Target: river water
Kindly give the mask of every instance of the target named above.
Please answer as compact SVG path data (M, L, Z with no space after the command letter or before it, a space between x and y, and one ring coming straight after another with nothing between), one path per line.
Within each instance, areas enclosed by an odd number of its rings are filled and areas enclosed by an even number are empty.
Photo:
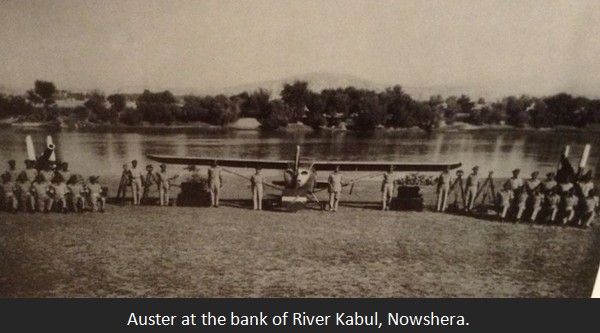
M586 132L473 130L467 131L426 133L414 131L382 131L368 137L362 137L350 132L334 132L326 131L319 133L308 131L265 133L255 131L179 129L147 129L132 131L93 132L13 128L0 126L0 161L3 171L9 158L17 160L19 169L23 167L23 161L27 156L25 145L25 135L32 135L37 154L44 147L46 135L51 134L57 147L58 159L68 161L73 172L110 178L119 177L122 164L137 159L143 166L152 162L145 158L145 154L160 154L211 157L281 159L293 160L296 145L300 145L303 161L322 160L390 161L433 163L438 162L461 162L466 173L477 164L483 174L493 170L496 177L509 177L513 168L521 168L523 177L538 169L542 175L549 171L554 171L565 145L570 145L570 159L574 167L578 162L585 143L593 144L587 166L596 174L600 169L600 150L598 133Z

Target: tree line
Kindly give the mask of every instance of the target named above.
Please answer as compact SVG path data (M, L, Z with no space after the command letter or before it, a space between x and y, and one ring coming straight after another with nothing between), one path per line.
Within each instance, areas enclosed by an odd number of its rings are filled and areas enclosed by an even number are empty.
M191 95L177 97L168 91L158 92L144 91L140 94L112 94L107 96L97 91L79 95L85 99L80 105L60 108L56 102L57 90L53 82L37 80L32 89L22 96L0 94L0 118L15 117L23 121L49 122L54 121L76 121L80 122L137 125L143 123L168 125L176 123L202 122L217 126L225 126L244 116L258 119L263 130L274 130L300 121L316 130L344 124L351 130L369 133L378 127L393 128L406 128L417 127L427 131L458 122L462 122L478 126L488 124L504 124L517 127L549 128L559 126L583 127L587 125L600 123L600 100L577 97L562 93L545 97L509 96L490 103L481 98L474 100L465 95L443 98L439 95L432 96L426 101L415 100L398 85L380 92L352 87L324 90L317 92L310 90L307 82L298 81L284 85L279 98L272 96L271 92L263 89L232 95L199 96Z

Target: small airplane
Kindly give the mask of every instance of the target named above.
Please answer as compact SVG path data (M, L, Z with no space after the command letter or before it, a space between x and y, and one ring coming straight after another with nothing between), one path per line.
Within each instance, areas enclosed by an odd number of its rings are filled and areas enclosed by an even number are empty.
M315 189L327 189L327 182L321 182L317 180L317 171L332 171L337 167L342 171L373 172L382 173L393 167L395 171L429 172L449 170L460 167L462 163L442 163L438 164L424 163L402 163L383 161L364 162L360 161L314 161L310 163L302 163L300 159L300 146L296 146L295 160L267 160L251 159L187 157L147 154L148 159L167 164L208 166L216 161L219 166L237 168L257 168L279 170L284 170L283 181L265 185L281 190L280 203L284 209L294 212L304 208L308 202L318 202L315 194ZM349 184L366 177L360 177L346 183ZM229 172L246 178L242 175L229 171Z

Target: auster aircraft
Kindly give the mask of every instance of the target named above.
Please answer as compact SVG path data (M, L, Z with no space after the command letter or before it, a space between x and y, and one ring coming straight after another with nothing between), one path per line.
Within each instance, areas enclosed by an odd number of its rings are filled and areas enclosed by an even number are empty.
M460 167L462 163L439 164L417 163L402 163L378 161L369 162L355 161L314 161L310 163L301 163L300 158L300 146L297 146L294 161L284 160L268 160L248 159L185 157L161 155L147 155L148 159L167 164L210 166L216 160L219 166L237 168L257 168L277 170L284 170L283 181L265 185L281 190L281 206L290 211L296 211L304 207L307 202L318 202L314 194L316 189L322 189L327 187L327 182L317 181L317 171L333 171L338 165L340 171L374 172L382 173L393 167L395 171L428 172L441 171ZM346 183L349 184L364 177L360 177Z

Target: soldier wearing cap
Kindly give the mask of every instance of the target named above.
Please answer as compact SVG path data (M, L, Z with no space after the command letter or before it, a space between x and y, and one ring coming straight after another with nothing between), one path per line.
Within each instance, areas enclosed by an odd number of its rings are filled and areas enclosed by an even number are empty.
M16 212L18 207L18 201L16 193L16 185L15 180L10 177L12 177L11 173L7 172L2 175L2 183L1 187L2 193L2 199L6 209L13 211L11 212Z
M466 182L467 198L467 204L466 211L472 211L472 210L479 187L479 178L478 171L480 167L476 166L472 168L472 173L468 177Z
M593 189L594 185L592 180L591 169L588 173L583 176L579 182L577 182L577 188L582 197L588 197L588 195L589 191Z
M211 200L211 206L216 208L219 206L219 202L220 188L222 187L223 181L222 183L221 169L218 165L217 160L214 160L211 167L208 170L208 183Z
M437 192L438 196L437 201L437 212L441 212L445 211L447 207L447 203L448 195L450 189L451 183L451 177L449 171L449 167L447 167L441 174L438 179Z
M541 182L538 178L539 173L538 171L534 171L531 175L531 178L526 181L525 185L528 192L531 193L537 188L540 186Z
M37 168L36 170L34 161L30 160L25 160L25 164L26 168L23 172L27 178L28 181L31 182L35 181L38 174Z
M129 169L129 173L131 181L132 190L133 204L135 205L139 205L141 200L142 182L142 175L139 169L137 168L138 164L137 160L132 160L131 165L133 166Z
M520 190L523 185L523 181L522 180L519 176L520 172L520 169L516 169L512 171L513 176L506 181L508 182L505 182L509 184L510 191L511 190L515 196L517 195L517 191Z
M92 206L92 211L95 212L97 211L104 212L106 198L104 197L102 187L97 181L99 177L97 176L90 176L89 179L90 183L87 186L87 190Z
M10 174L11 178L12 182L16 181L20 173L16 168L16 164L15 160L9 160L8 163L9 166L5 173L6 174Z
M255 174L252 175L250 179L251 183L252 194L253 200L253 210L262 210L263 188L264 177L261 172L261 167L257 167L255 170Z
M67 181L71 178L71 172L67 169L69 168L69 164L66 162L61 162L58 167L56 173L61 175L64 180Z
M330 205L330 211L335 212L337 211L340 199L342 187L342 176L340 172L339 173L340 168L337 164L334 170L329 176L328 179L329 205Z
M395 184L394 169L393 165L390 165L389 170L383 174L381 189L382 195L382 211L386 211L390 209L391 203L393 197L394 189Z
M550 172L546 174L546 179L540 184L542 192L546 194L547 193L548 193L552 190L554 190L557 185L557 183L554 179L555 175L553 172Z
M37 208L37 211L42 212L49 212L52 205L52 200L49 195L50 189L50 183L45 179L44 175L40 173L36 177L35 181L31 186L31 191L33 194Z
M180 176L178 175L172 175L167 172L167 168L166 164L160 164L160 171L156 173L156 179L159 190L159 200L161 206L169 206L170 185L171 186L170 182Z

